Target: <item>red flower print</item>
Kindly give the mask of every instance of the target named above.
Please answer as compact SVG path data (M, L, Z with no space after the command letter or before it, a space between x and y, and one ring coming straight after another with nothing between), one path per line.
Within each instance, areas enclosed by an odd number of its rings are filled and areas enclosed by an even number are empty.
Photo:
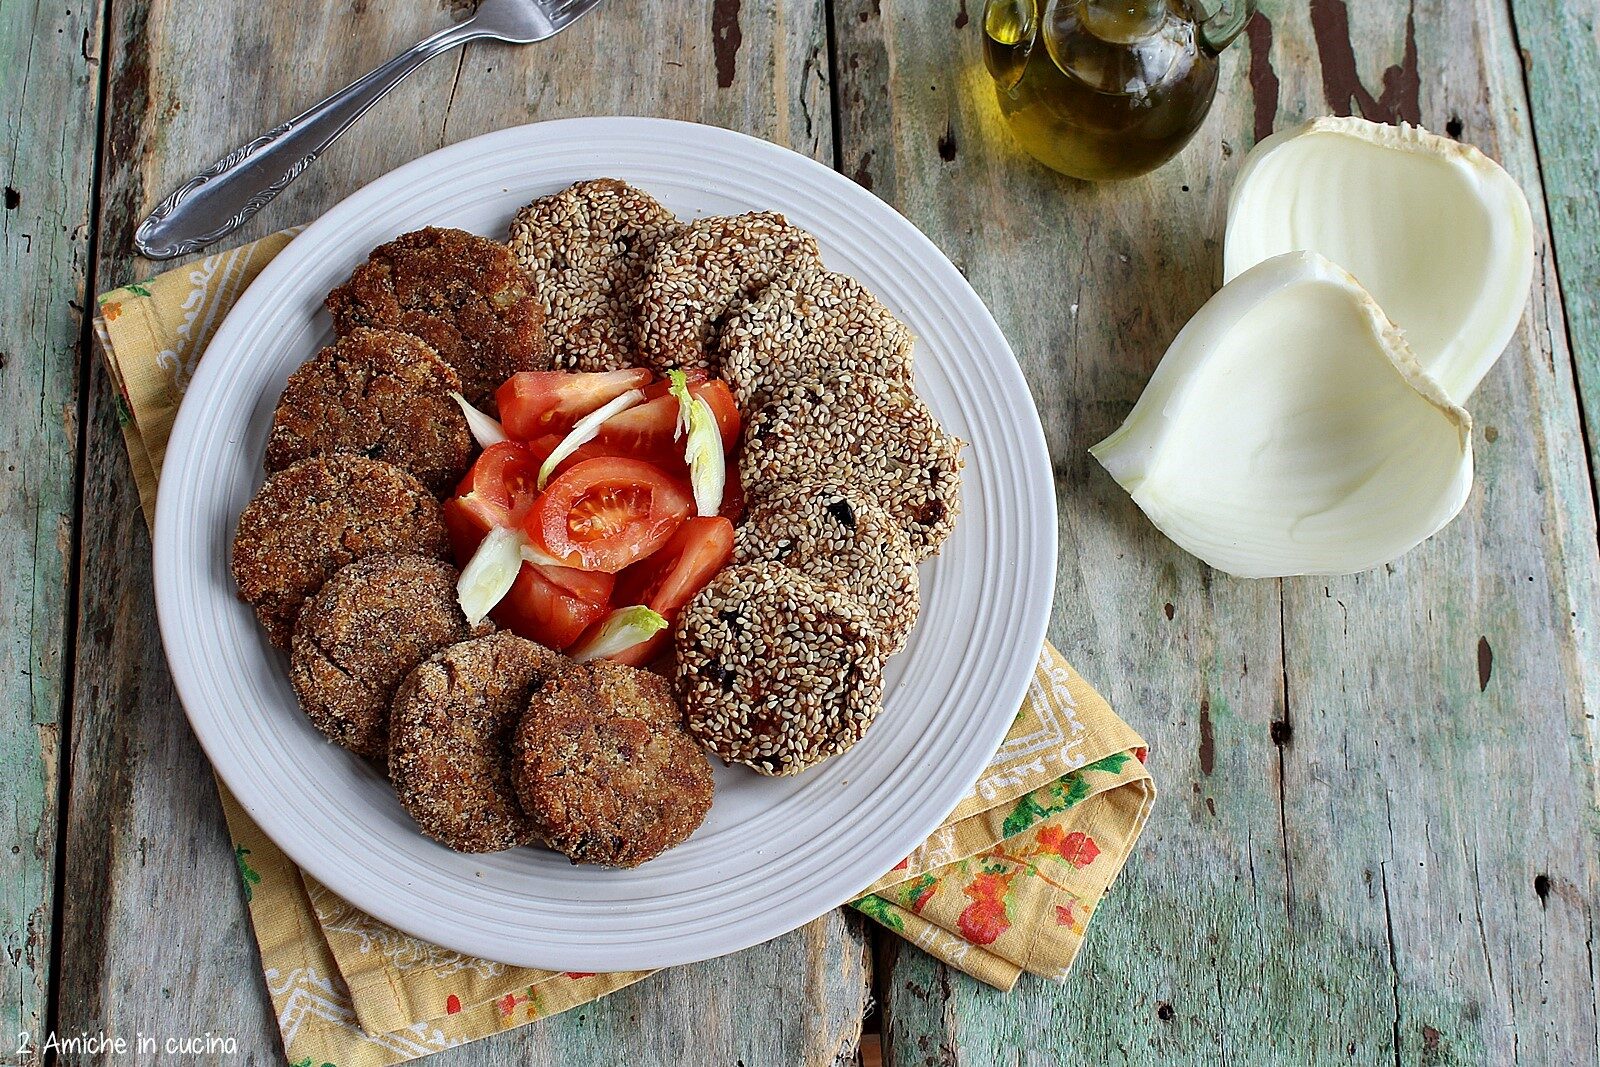
M1148 749L1144 747L1134 749L1134 755L1139 763L1143 764L1147 763Z
M907 868L909 864L910 856L908 856L892 868L893 871L903 870Z
M508 993L496 1003L503 1017L504 1016L509 1016L515 1009L518 1000L515 993Z
M1080 935L1083 933L1090 916L1090 911L1081 901L1069 900L1067 904L1055 906L1055 917L1057 925L1065 927Z
M1095 841L1083 832L1077 831L1067 834L1057 825L1047 825L1039 830L1036 840L1036 848L1041 853L1055 855L1076 867L1086 867L1097 858L1101 850Z
M565 972L566 976L572 979L581 979L593 976L595 972Z
M1074 832L1067 835L1060 853L1063 859L1079 868L1087 866L1097 858L1101 850L1094 840L1083 832Z
M455 1014L461 1011L461 1003L458 996L454 994L450 994L446 1000L446 1010L447 1014Z
M961 891L973 901L958 916L958 928L965 939L976 945L987 945L992 943L1010 927L1005 905L1005 897L1015 873L997 874L988 872L979 874Z

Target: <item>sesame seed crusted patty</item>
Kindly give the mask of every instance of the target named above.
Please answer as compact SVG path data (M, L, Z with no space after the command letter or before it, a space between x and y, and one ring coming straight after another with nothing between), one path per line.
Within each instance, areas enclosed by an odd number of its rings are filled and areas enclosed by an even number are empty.
M945 432L910 386L872 375L847 372L825 380L785 384L747 421L738 470L747 496L757 501L781 482L814 481L845 485L884 508L902 525L919 560L935 554L949 535L959 508L961 442Z
M849 748L861 738L880 709L885 652L864 608L848 595L777 563L760 563L726 568L690 602L673 631L677 656L677 684L689 733L717 756L769 775L790 775Z
M232 571L241 600L252 605L272 644L288 650L293 626L306 598L316 593L338 569L356 560L377 554L417 553L441 559L448 558L448 541L439 503L415 477L393 464L363 457L338 455L307 459L270 476L241 514L233 544Z
M820 255L814 238L775 212L753 212L731 216L713 216L696 220L674 236L662 242L646 268L639 295L640 343L644 363L659 371L675 368L715 368L718 335L727 316L763 289L780 271L799 266L821 267Z
M911 382L913 341L911 332L860 283L844 274L806 267L777 276L765 290L730 316L719 337L720 367L743 411L759 408L775 387L792 380L819 379L852 369L903 382Z
M456 600L457 571L448 563L420 555L383 555L359 560L338 570L302 610L294 630L290 664L290 680L308 717L329 739L362 756L382 763L386 759L390 703L399 684L413 668L442 647L467 639L473 633Z
M506 246L461 230L429 227L402 235L375 249L345 284L331 291L325 302L340 335L361 327L391 328L414 334L429 344L460 376L467 399L492 411L494 390L516 371L548 369L549 357L541 305L532 290L532 282Z
M634 867L681 843L702 823L713 801L713 776L706 756L682 727L680 713L666 680L642 670L602 661L570 667L533 694L516 736L514 756L516 791L525 812L545 842L574 861L617 867Z
M345 452L385 460L409 471L436 494L448 490L468 468L474 444L463 414L449 394L462 388L458 375L422 340L400 331L361 328L344 335L291 374L276 410L265 454L265 468L271 473L311 456Z
M900 651L915 624L919 610L919 584L916 557L904 532L893 517L864 497L837 486L814 483L785 483L762 498L736 533L732 557L734 565L766 561L782 564L851 595L866 608L871 621L883 638L886 654Z
M515 799L510 756L511 737L533 690L565 667L559 654L504 630L449 646L420 664L400 685L392 705L388 754L390 775L401 803L427 836L460 852L495 852L532 841L536 834Z
M553 365L560 370L603 371L632 366L637 348L636 302L642 271L661 240L683 228L676 216L645 192L614 178L578 182L563 191L537 199L519 211L510 226L509 245L519 264L530 274L543 309Z

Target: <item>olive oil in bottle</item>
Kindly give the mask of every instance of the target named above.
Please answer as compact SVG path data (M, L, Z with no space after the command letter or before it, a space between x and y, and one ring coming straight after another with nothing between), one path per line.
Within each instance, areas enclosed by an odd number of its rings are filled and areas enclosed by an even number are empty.
M1206 117L1217 87L1219 53L1237 36L1254 4L1240 0L1208 20L1189 0L989 0L984 13L984 52L987 68L995 81L1000 108L1018 141L1041 162L1070 176L1097 181L1134 177L1164 164L1186 144Z

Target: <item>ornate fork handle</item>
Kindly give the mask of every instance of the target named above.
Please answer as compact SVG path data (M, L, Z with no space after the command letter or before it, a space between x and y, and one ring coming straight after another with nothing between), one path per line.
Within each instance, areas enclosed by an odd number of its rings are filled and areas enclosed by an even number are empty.
M137 228L133 242L141 255L155 260L189 254L238 228L290 184L360 116L414 70L433 57L470 40L492 35L467 20L434 34L363 77L267 133L233 150L161 202Z

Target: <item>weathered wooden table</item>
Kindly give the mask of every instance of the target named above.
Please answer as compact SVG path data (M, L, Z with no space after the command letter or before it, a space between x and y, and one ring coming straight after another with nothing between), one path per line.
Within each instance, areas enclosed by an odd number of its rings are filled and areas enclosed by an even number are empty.
M435 1064L852 1064L864 1024L886 1063L1575 1063L1600 1062L1596 993L1600 871L1600 585L1593 476L1600 458L1600 0L1270 0L1231 55L1210 121L1178 160L1148 179L1095 188L1056 177L1020 155L1000 126L979 55L981 0L954 4L614 1L545 47L472 46L415 74L240 237L309 220L369 179L436 147L514 123L583 114L658 114L745 129L831 163L909 215L962 267L1008 333L1036 394L1055 459L1062 548L1052 637L1150 741L1163 800L1065 985L1029 979L1002 996L843 913L740 955L661 974L595 1005L437 1058ZM154 623L149 553L106 376L85 343L89 296L155 268L132 255L132 228L154 202L203 164L449 20L444 2L0 0L0 397L0 611L5 770L0 1044L19 1031L232 1035L245 1051L234 1062L274 1062L281 1054L209 772L173 696ZM1467 509L1444 533L1385 569L1337 580L1237 581L1210 571L1160 537L1084 452L1123 417L1178 326L1218 287L1225 198L1246 148L1279 124L1348 112L1421 123L1484 147L1522 183L1532 205L1539 258L1524 325L1473 401L1479 478Z

